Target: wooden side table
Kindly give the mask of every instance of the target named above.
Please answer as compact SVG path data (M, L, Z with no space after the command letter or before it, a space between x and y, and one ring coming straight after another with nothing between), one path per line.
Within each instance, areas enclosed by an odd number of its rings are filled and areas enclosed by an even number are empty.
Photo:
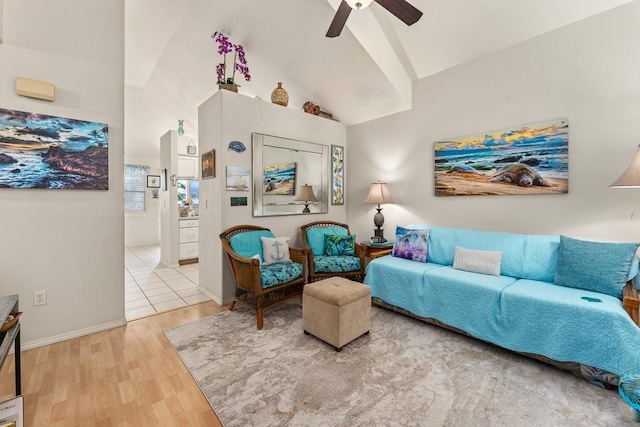
M382 243L374 243L370 241L363 241L359 243L364 247L365 251L365 263L368 263L368 261L371 257L373 253L380 252L380 251L389 250L393 248L394 243L393 241L389 241Z

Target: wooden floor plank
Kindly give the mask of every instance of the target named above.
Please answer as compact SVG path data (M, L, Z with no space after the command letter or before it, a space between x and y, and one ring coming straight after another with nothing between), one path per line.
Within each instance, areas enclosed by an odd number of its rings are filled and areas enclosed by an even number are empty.
M162 331L168 328L224 311L227 308L210 301L130 322L125 326L22 352L22 389L24 397L25 425L42 426L150 426L165 425L222 426L214 412ZM13 356L9 356L0 372L0 401L14 396L14 369Z

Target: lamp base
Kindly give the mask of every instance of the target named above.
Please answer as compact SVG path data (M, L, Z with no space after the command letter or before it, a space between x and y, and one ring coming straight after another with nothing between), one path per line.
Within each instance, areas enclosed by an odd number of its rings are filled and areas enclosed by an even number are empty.
M383 229L379 229L381 228L374 230L374 237L371 238L371 241L375 243L382 243L387 242L383 235Z
M309 209L308 205L305 205L305 207L302 212L305 213L310 213L310 209Z

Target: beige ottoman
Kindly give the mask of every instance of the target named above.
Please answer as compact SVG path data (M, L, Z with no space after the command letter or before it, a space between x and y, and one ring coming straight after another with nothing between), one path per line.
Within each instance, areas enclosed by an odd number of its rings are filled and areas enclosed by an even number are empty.
M303 292L303 327L305 334L311 334L334 346L340 352L343 346L364 334L368 334L371 326L371 310L370 287L341 277L335 277L326 279L306 285Z

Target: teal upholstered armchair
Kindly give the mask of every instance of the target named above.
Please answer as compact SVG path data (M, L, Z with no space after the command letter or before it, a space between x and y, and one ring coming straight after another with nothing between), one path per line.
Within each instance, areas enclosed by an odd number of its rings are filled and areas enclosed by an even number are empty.
M362 281L364 277L365 258L364 249L359 243L355 242L355 235L351 235L347 224L330 221L318 221L301 226L301 234L303 245L308 254L309 272L309 283L333 276L339 276L358 281Z
M256 309L257 313L257 329L263 329L263 312L268 307L291 297L302 294L307 275L306 270L306 250L299 248L288 248L289 261L281 262L263 263L264 258L262 238L274 238L274 234L269 229L252 225L240 225L228 229L219 235L236 285L235 297L229 308L231 311L238 300Z

